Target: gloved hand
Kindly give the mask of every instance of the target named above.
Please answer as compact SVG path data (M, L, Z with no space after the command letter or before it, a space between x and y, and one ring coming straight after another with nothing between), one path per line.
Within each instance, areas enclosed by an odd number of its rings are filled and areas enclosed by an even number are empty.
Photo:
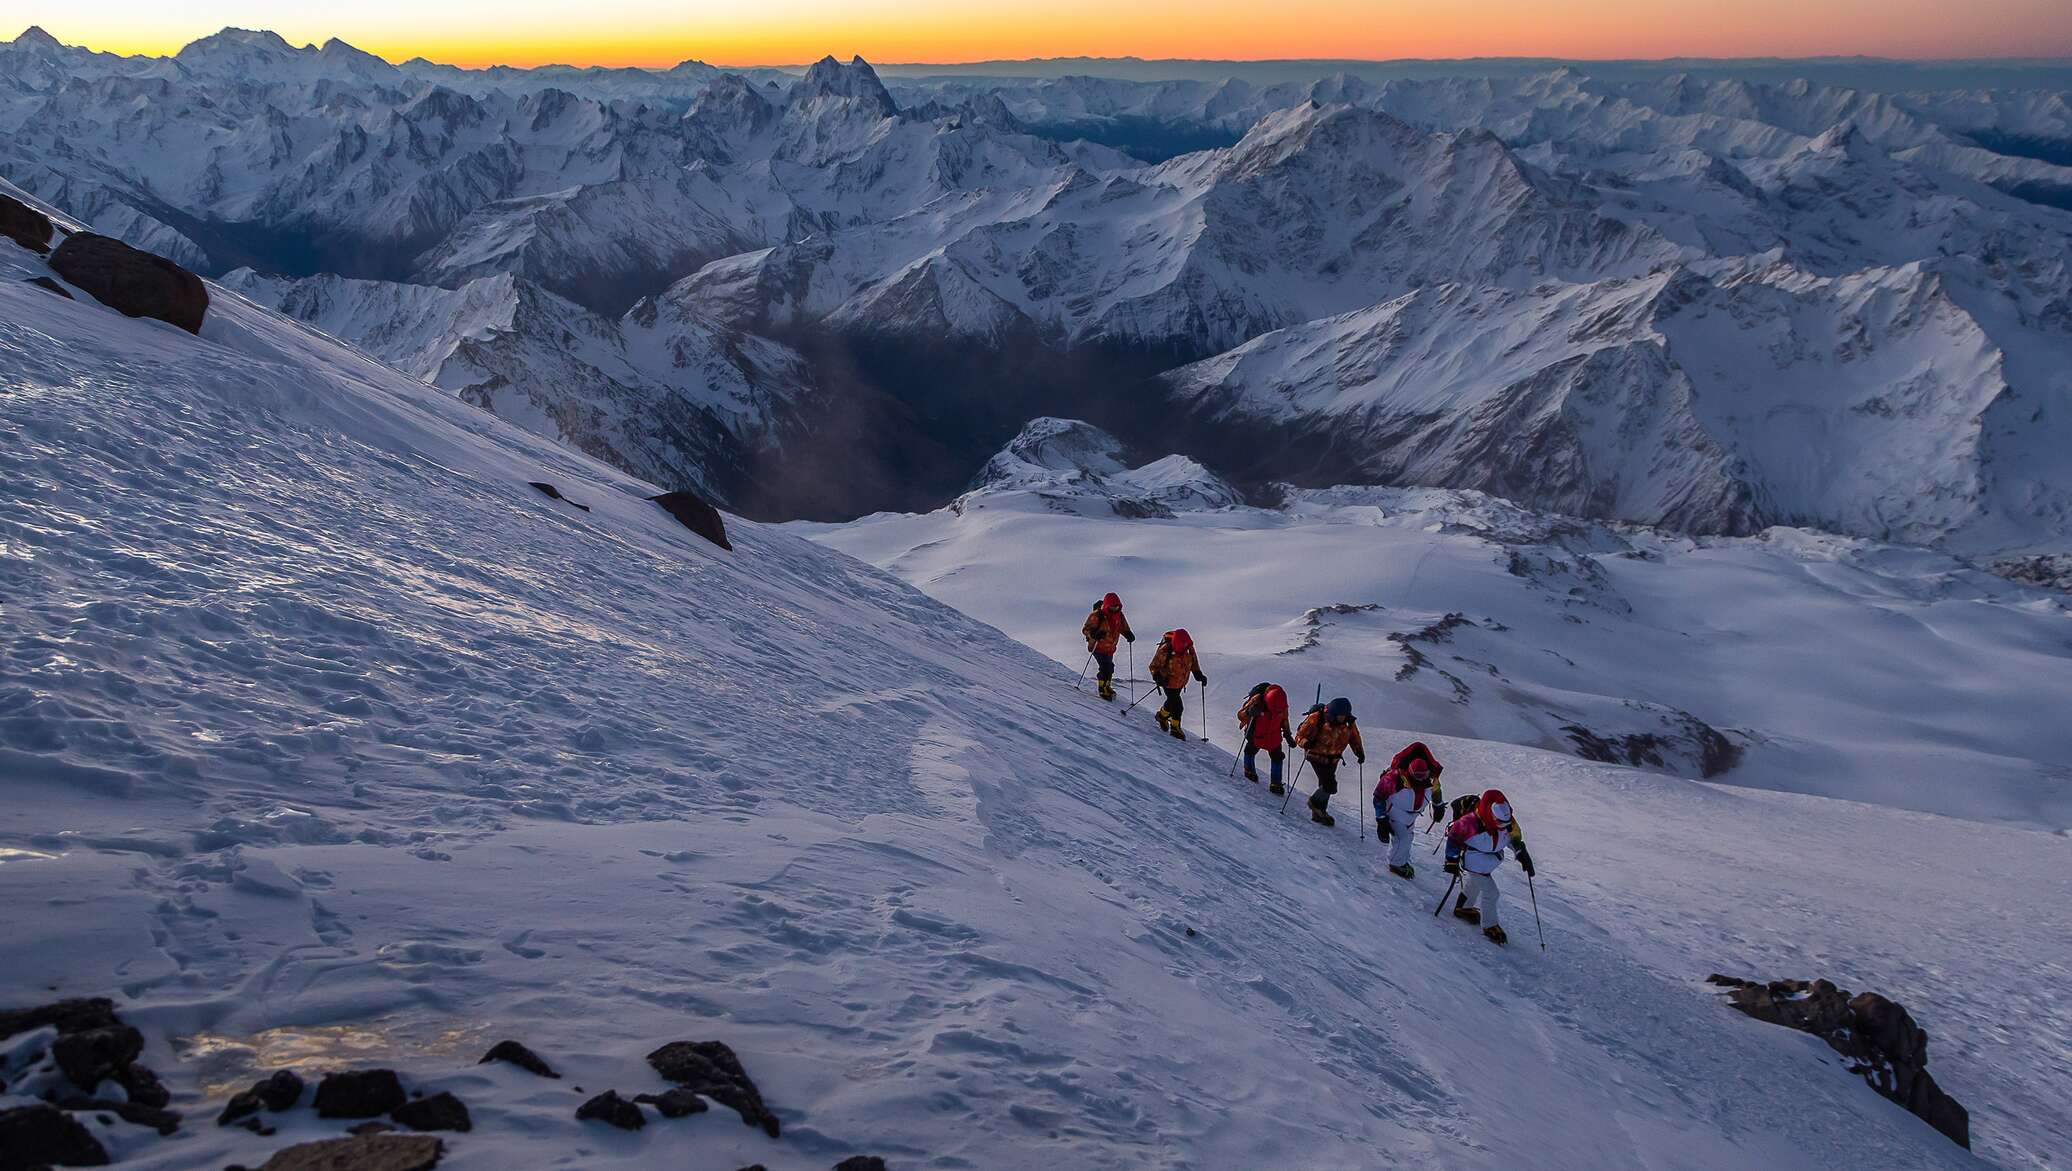
M1125 632L1124 637L1126 641L1132 644L1136 641L1136 637L1133 633Z
M1357 761L1362 764L1366 763L1366 758L1363 751L1355 750L1355 756Z
M1284 736L1285 742L1288 747L1296 747L1297 743L1293 735L1284 732Z
M1461 871L1459 858L1455 856L1447 856L1443 862L1443 872L1449 875L1458 876Z
M1520 867L1528 877L1534 877L1536 873L1535 867L1530 856L1522 847L1517 850L1517 860Z
M1205 675L1197 669L1193 674L1196 680L1204 686L1208 681Z
M1379 841L1385 844L1391 841L1393 831L1390 821L1384 816L1376 821L1376 835Z

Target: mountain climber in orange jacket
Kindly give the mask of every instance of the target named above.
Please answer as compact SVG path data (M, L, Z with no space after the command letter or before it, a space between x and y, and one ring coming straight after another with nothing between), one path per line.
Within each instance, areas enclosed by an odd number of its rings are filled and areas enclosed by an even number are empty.
M1114 655L1120 638L1134 644L1135 636L1126 619L1120 598L1115 592L1108 592L1094 607L1081 627L1088 649L1098 666L1097 689L1101 698L1110 701L1115 700L1115 691L1112 685L1114 670Z
M1292 747L1295 743L1289 722L1289 703L1284 691L1278 684L1262 683L1254 687L1237 713L1238 725L1245 730L1244 773L1247 779L1255 783L1259 780L1255 765L1257 752L1264 750L1269 753L1271 778L1270 791L1277 795L1283 793L1283 742Z
M1148 668L1152 681L1165 690L1165 704L1154 714L1160 726L1176 739L1185 739L1181 719L1184 708L1182 693L1190 677L1206 685L1206 677L1201 670L1192 638L1185 629L1176 629L1168 632L1161 640Z
M1327 809L1328 802L1338 787L1335 774L1345 751L1349 746L1359 761L1365 762L1364 748L1348 698L1333 698L1327 707L1313 707L1295 733L1295 744L1305 750L1308 762L1317 779L1317 787L1308 802L1313 821L1326 826L1336 825Z

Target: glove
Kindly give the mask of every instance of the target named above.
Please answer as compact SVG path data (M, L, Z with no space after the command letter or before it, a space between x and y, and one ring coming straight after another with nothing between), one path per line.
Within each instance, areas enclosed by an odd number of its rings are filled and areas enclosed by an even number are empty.
M1385 844L1391 841L1393 830L1389 821L1385 816L1376 821L1376 835L1379 841Z
M1457 876L1461 873L1460 860L1457 856L1449 856L1444 859L1442 869L1445 874Z
M1356 751L1355 756L1357 761L1362 764L1366 763L1366 758L1363 751Z
M1195 670L1194 675L1195 679L1200 683L1205 686L1208 681L1205 675L1198 670Z
M1296 747L1297 743L1295 739L1290 733L1285 736L1285 742L1288 747Z
M1517 861L1520 867L1528 877L1534 877L1537 872L1529 854L1521 848L1517 852Z
M1136 641L1136 636L1132 633L1127 633L1123 634L1126 641L1132 644Z

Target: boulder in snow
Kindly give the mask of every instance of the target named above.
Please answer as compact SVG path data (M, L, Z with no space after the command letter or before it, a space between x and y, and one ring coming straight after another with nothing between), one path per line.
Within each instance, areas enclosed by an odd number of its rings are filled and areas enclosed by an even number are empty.
M1755 982L1714 973L1707 982L1726 988L1729 1003L1752 1018L1818 1035L1848 1060L1853 1071L1859 1073L1878 1093L1908 1109L1961 1146L1970 1147L1968 1110L1940 1088L1926 1069L1928 1038L1904 1007L1874 992L1853 996L1827 980Z
M496 1044L481 1058L478 1064L497 1062L509 1063L541 1077L557 1079L561 1077L545 1061L523 1044L507 1039Z
M98 1140L78 1121L52 1106L39 1104L0 1111L0 1167L27 1168L50 1166L100 1166L108 1164L109 1156Z
M452 1093L444 1091L409 1101L391 1111L390 1117L398 1123L415 1131L449 1131L466 1132L472 1129L471 1118L465 1104Z
M274 1072L248 1089L233 1096L218 1117L218 1125L228 1125L239 1122L257 1114L262 1108L269 1112L280 1112L292 1108L299 1100L304 1087L304 1081L291 1070L282 1069Z
M621 1097L615 1090L606 1090L583 1103L575 1113L578 1120L598 1120L623 1130L639 1130L645 1125L645 1119L638 1105Z
M708 503L693 493L679 490L665 493L648 498L660 505L687 528L722 548L731 551L732 547L726 535L723 520L719 512Z
M51 268L65 280L127 316L156 318L197 334L209 304L208 293L199 277L172 261L98 234L81 232L67 237L50 257Z
M405 1092L396 1073L386 1069L338 1072L326 1075L319 1084L314 1099L314 1106L319 1116L325 1118L355 1119L374 1118L391 1112L406 1102Z
M555 485L547 482L533 481L528 484L549 498L566 502L585 512L591 511L589 507L569 500L563 496Z
M703 1042L674 1042L659 1048L648 1055L647 1061L662 1077L705 1097L736 1110L746 1124L760 1127L773 1138L779 1135L780 1121L766 1106L757 1088L730 1047L720 1041Z
M859 1156L846 1158L834 1165L833 1171L887 1171L887 1166L883 1158L874 1156Z
M38 276L25 281L29 284L60 296L69 300L74 299L69 291L64 288L62 284L47 276Z
M666 1119L677 1119L703 1112L709 1109L707 1102L691 1090L679 1087L656 1094L645 1093L636 1096L635 1102L654 1106Z
M0 194L0 236L6 236L25 248L41 253L49 252L53 229L51 221L41 212L5 194Z
M299 1144L277 1151L259 1171L428 1171L437 1165L444 1152L441 1139L425 1135L369 1134Z

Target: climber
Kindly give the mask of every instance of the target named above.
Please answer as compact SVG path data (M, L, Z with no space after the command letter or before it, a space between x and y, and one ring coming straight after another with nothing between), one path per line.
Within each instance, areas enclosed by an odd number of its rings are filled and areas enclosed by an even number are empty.
M1112 682L1114 674L1114 655L1120 638L1134 644L1135 637L1123 612L1121 600L1115 592L1108 592L1094 607L1081 627L1088 649L1098 666L1097 689L1101 699L1112 701L1116 697Z
M1397 754L1381 775L1373 794L1377 837L1380 843L1390 846L1389 871L1403 878L1413 878L1415 871L1409 860L1417 816L1429 808L1433 825L1438 823L1444 800L1438 782L1442 767L1422 742L1414 742Z
M1167 633L1161 640L1148 668L1152 681L1165 690L1165 704L1154 713L1160 727L1176 739L1185 739L1181 722L1184 707L1182 693L1190 677L1206 685L1206 677L1201 670L1192 638L1185 629L1175 629Z
M1316 776L1317 786L1308 801L1313 822L1327 826L1335 825L1335 821L1327 811L1328 802L1338 787L1335 774L1345 750L1350 747L1357 759L1365 763L1364 748L1349 699L1338 696L1323 708L1312 708L1296 732L1295 743L1305 750L1308 764Z
M1237 722L1244 731L1244 776L1255 784L1259 779L1255 764L1257 752L1268 751L1270 761L1270 792L1277 795L1283 793L1284 742L1291 747L1295 743L1289 722L1289 704L1284 690L1276 683L1260 683L1253 688L1237 713Z
M1480 924L1486 937L1501 946L1507 938L1498 920L1498 889L1493 874L1504 858L1507 847L1515 851L1518 864L1529 878L1536 872L1510 803L1501 790L1489 789L1476 800L1475 808L1452 823L1446 832L1445 871L1463 880L1462 892L1455 904L1453 915L1471 924Z

